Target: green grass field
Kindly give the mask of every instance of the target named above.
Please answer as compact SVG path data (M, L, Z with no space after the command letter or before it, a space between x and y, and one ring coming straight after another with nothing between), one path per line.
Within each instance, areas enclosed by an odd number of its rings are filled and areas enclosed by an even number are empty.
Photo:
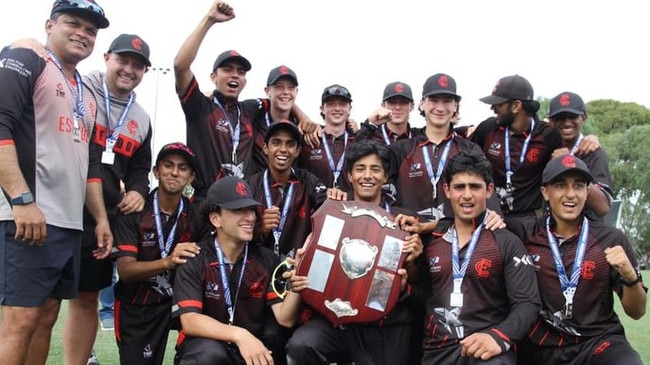
M650 329L650 313L648 313L641 319L637 321L633 320L626 316L622 309L617 299L616 310L625 327L627 336L634 348L640 353L644 364L650 364ZM99 331L97 337L95 344L95 348L97 355L100 360L102 365L115 365L119 364L119 359L113 331ZM51 365L58 365L63 364L62 343L62 327L67 307L65 301L62 306L61 314L54 330L49 358L47 363ZM172 332L168 344L165 359L165 364L173 364L174 346L177 336L177 332ZM645 278L650 278L650 271L647 270L642 273Z

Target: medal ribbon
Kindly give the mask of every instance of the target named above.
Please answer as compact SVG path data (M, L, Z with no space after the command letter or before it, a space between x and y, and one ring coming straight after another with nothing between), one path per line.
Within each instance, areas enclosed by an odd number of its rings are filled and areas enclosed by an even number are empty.
M80 129L79 122L78 118L82 118L85 112L85 108L83 102L83 84L82 79L78 71L76 69L74 72L76 91L70 83L63 70L62 64L56 55L51 52L50 50L46 50L50 58L62 74L68 88L71 93L75 99L73 106L74 116L73 121L74 125L74 129L78 130Z
M232 300L228 276L226 272L224 255L216 237L215 236L214 243L217 254L221 277L222 283L222 287L229 317L229 325L234 324L235 307L239 294L246 266L248 255L248 243L245 244L245 251L244 258L241 269L234 301Z
M113 148L122 129L128 113L135 99L135 94L132 92L130 92L128 101L123 110L114 129L110 137L107 134L105 150L108 151L112 151ZM104 94L104 99L106 111L107 120L107 130L110 130L110 123L111 119L110 108L110 93L106 83L105 78L102 83Z
M154 199L153 203L154 207L154 215L157 232L159 246L162 259L168 256L171 250L172 245L174 240L175 233L180 216L184 208L184 203L182 198L180 201L180 203L174 224L166 240L164 238L163 226L161 218L158 196L158 190L154 194Z
M533 133L535 126L535 122L534 118L531 118L531 125L530 132L526 138L523 145L521 154L519 160L519 162L516 167L512 168L511 165L510 140L510 128L506 126L505 133L505 157L506 179L506 186L511 188L512 184L512 175L523 165L525 158Z
M325 132L322 133L322 140L323 146L326 156L328 160L329 167L333 174L333 187L337 186L337 182L342 170L344 159L345 153L347 149L348 138L348 134L347 129L344 134L344 148L342 153L335 167L334 165L333 156L328 143ZM335 139L333 137L333 142Z
M232 163L237 164L237 152L238 146L240 142L241 122L241 110L237 104L237 122L235 127L233 128L229 115L223 105L219 101L216 95L213 99L215 103L222 111L224 115L228 120L228 127L230 131L231 135L232 143L232 153L231 157Z
M382 134L386 145L391 145L392 142L391 141L388 134L387 129L385 124L382 124L381 127ZM408 133L408 137L409 139L412 137L410 127Z
M452 259L453 281L453 293L461 293L461 288L471 257L476 246L482 229L484 225L484 220L475 230L472 234L466 254L461 266L459 262L459 253L460 249L456 230L454 228L452 232Z
M283 209L282 207L280 222L277 228L273 228L274 244L274 251L276 255L280 256L280 247L279 243L286 221L289 209L293 199L294 186L294 182L290 181L288 189L284 199ZM274 205L271 192L268 174L268 169L265 169L264 176L263 183L267 209L270 208Z
M582 133L580 133L578 138L574 144L570 152L571 155L575 155L575 153L580 143L583 139L584 137Z
M452 136L447 142L447 144L444 149L438 164L436 173L435 175L433 171L431 158L429 154L428 147L428 143L422 146L422 150L426 168L433 188L433 195L434 203L437 195L437 184L441 177L453 142L457 133L452 132Z
M547 238L551 249L563 295L565 299L565 305L573 305L573 298L579 282L582 267L586 250L589 231L589 220L584 216L583 222L579 236L576 252L570 279L566 273L556 237L551 231L550 224L550 215L546 222Z

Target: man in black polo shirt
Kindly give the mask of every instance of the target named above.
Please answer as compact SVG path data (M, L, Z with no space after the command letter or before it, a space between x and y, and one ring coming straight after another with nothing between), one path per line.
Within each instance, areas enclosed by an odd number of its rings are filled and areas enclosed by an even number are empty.
M182 196L183 188L194 179L194 154L183 142L165 144L159 152L153 171L159 182L159 187L149 194L144 209L140 212L127 215L119 215L113 226L115 244L111 257L116 259L119 279L115 287L116 302L115 307L116 329L115 333L122 364L162 364L171 323L172 289L174 270L200 252L197 242L201 239L200 234L204 232L197 208Z
M431 231L439 219L452 214L448 200L442 192L443 184L442 177L448 160L462 151L478 156L483 156L483 152L477 145L455 133L452 122L457 115L461 96L457 94L456 83L453 77L443 73L439 73L429 77L424 84L419 108L426 121L426 125L423 130L410 139L399 140L389 146L395 154L398 165L395 181L397 204L415 212L422 218L425 231ZM490 208L498 210L498 205L495 200Z
M302 146L302 135L296 126L289 122L276 122L269 127L266 133L263 151L266 155L268 167L262 171L247 179L255 198L261 205L257 207L257 212L260 219L256 226L256 241L263 242L264 246L283 256L302 246L303 242L311 231L311 214L326 200L326 189L323 183L313 174L303 169L293 167L293 163L300 153Z
M337 188L346 192L350 192L350 186L344 172L345 168L344 164L346 151L355 139L355 134L348 126L349 117L352 106L352 99L350 91L344 86L335 84L325 88L321 97L322 103L320 109L325 122L321 137L320 145L315 147L307 145L302 149L298 165L314 174L324 183L327 188Z
M546 123L539 120L537 115L540 105L534 98L533 86L526 79L518 75L502 77L495 86L491 95L481 98L482 102L489 104L496 115L480 123L472 135L471 140L479 145L493 166L493 176L496 194L500 201L502 211L506 219L506 224L510 227L510 220L517 218L528 218L534 220L537 212L542 206L542 199L539 189L541 185L541 172L555 150L563 146L559 133Z
M418 130L410 126L409 121L410 114L414 107L414 101L411 88L408 84L398 81L387 84L384 90L382 102L380 107L375 110L361 126L356 138L358 140L372 139L383 143L389 145L398 140L412 138Z
M588 186L593 178L584 162L572 155L564 155L551 160L543 171L541 192L549 207L549 214L527 229L528 235L524 241L537 273L537 281L542 301L542 309L520 352L520 364L563 364L588 365L613 364L638 365L642 363L638 353L632 349L625 336L624 329L614 309L614 292L618 295L625 313L633 319L639 319L645 314L647 289L643 285L635 255L625 235L617 229L586 219L583 214L588 194Z
M491 164L483 157L461 152L450 160L444 174L444 193L450 201L454 214L453 223L450 227L442 229L442 224L438 226L430 242L425 242L425 250L428 269L424 279L428 279L432 294L426 304L424 355L421 364L516 364L516 356L513 345L525 336L539 311L540 301L536 286L531 284L535 279L535 274L526 250L519 239L507 230L485 230L486 203L493 190Z
M276 319L282 326L291 327L296 323L299 311L300 296L293 292L288 292L283 301L273 291L270 285L274 268L279 264L279 257L270 250L254 243L249 243L252 239L256 219L255 207L259 205L246 181L230 175L221 179L211 186L203 203L202 210L217 234L200 243L201 253L195 257L188 258L188 262L177 269L174 285L174 316L180 317L182 328L177 349L177 360L182 364L262 364L281 363L283 350L267 346L273 338L262 338L265 308L270 307Z
M410 325L412 320L410 311L405 305L406 295L404 295L393 310L377 323L357 324L335 327L322 316L314 315L304 324L296 329L287 346L288 364L327 364L353 361L357 364L406 364L409 356ZM395 222L399 224L406 215L413 215L406 210L393 206L392 201L383 194L382 185L387 181L393 157L388 149L381 143L374 141L363 141L352 144L346 154L346 173L352 187L351 200L368 202L378 205L396 217ZM418 234L404 232L404 252L408 253L405 266L409 267L422 252L422 241ZM403 294L410 292L410 287L406 287L406 270L400 269L403 276ZM344 200L348 196L339 196Z
M586 163L594 179L593 183L589 185L586 205L588 209L586 213L588 218L603 221L603 216L609 211L613 194L611 187L611 179L608 164L608 155L601 147L592 152L588 151L580 153L579 148L581 143L585 138L581 132L582 127L587 121L588 117L584 102L580 96L572 92L562 92L551 99L548 117L549 123L561 133L563 148L556 151L552 156L556 157L565 154L576 155Z

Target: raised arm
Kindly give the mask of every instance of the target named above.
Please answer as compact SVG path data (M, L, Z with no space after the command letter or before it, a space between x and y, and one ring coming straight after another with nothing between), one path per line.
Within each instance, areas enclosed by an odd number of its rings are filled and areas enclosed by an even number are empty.
M200 46L210 28L216 23L224 22L233 19L235 16L233 8L225 2L219 0L214 2L207 13L201 20L197 26L184 42L178 52L174 60L174 69L176 88L177 94L182 95L186 93L194 76L190 68L197 55Z

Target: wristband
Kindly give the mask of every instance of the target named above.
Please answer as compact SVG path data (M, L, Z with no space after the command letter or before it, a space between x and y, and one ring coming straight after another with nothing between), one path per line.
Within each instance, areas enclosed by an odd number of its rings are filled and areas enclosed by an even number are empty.
M637 278L634 280L630 282L627 281L623 279L622 280L623 285L630 287L634 286L640 282L641 282L641 277L637 272Z

